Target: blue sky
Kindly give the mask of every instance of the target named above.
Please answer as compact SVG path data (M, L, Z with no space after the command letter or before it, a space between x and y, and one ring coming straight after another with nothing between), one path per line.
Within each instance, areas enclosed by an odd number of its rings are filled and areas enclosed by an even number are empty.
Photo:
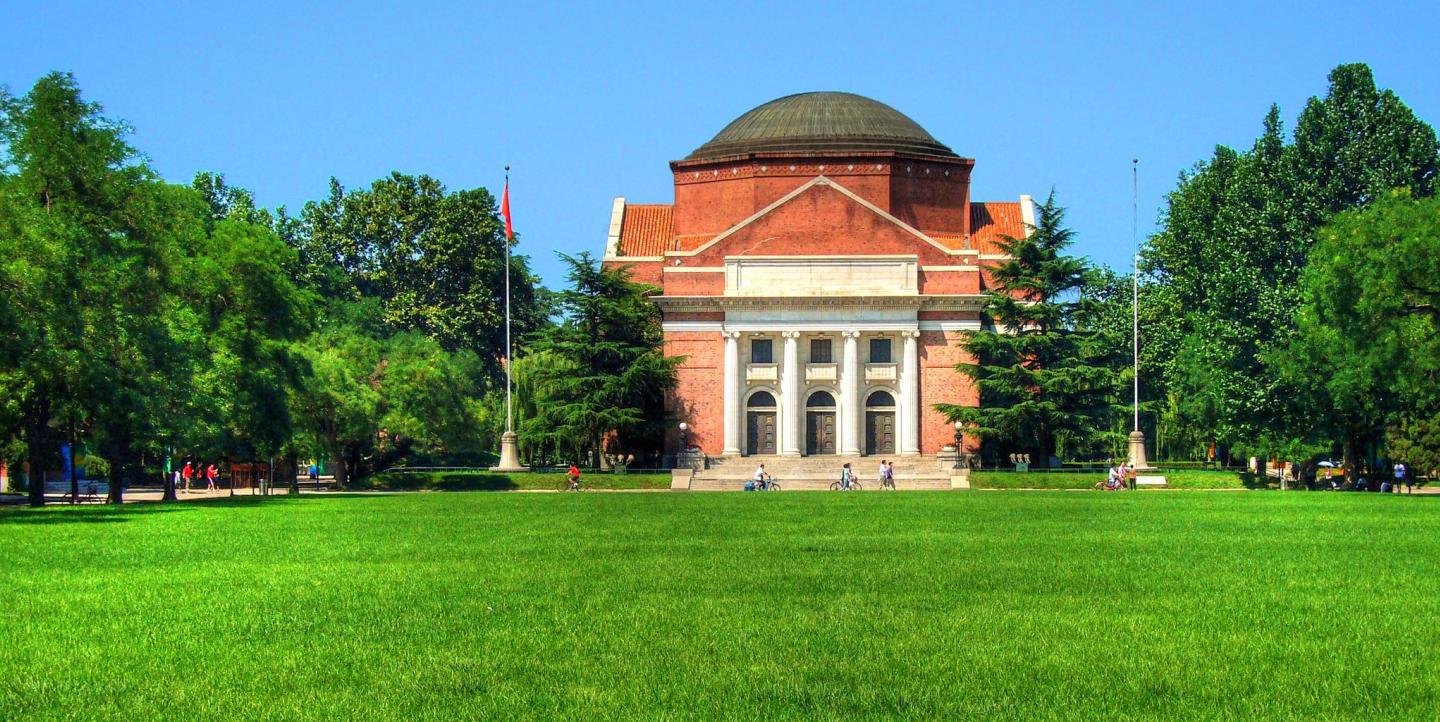
M437 2L422 3L144 3L3 3L0 12L0 83L20 93L48 69L73 70L87 95L136 127L134 141L166 178L186 182L197 170L215 170L255 192L261 204L296 207L323 194L330 175L353 188L394 170L434 175L453 188L487 186L498 192L506 162L512 165L512 205L523 245L550 286L564 283L554 252L602 251L612 198L622 194L634 202L669 202L673 196L667 161L684 156L745 110L776 97L811 90L846 90L876 98L911 116L959 154L977 158L972 190L976 200L1006 200L1056 189L1077 234L1077 250L1099 262L1128 267L1131 254L1130 158L1141 158L1140 229L1146 233L1181 170L1208 156L1216 143L1249 146L1270 103L1279 102L1289 129L1307 97L1324 93L1328 69L1341 62L1364 61L1427 122L1440 122L1440 82L1434 70L1440 27L1433 3L1289 3L1199 4L883 3L586 4Z

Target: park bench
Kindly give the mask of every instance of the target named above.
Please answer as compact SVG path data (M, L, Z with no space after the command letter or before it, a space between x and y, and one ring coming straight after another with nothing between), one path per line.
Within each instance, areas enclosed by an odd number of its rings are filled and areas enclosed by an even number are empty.
M108 493L108 484L102 481L81 479L78 483L79 497L77 501L81 503L103 501ZM63 501L71 498L71 484L69 480L54 480L45 482L44 489L46 496L56 495Z

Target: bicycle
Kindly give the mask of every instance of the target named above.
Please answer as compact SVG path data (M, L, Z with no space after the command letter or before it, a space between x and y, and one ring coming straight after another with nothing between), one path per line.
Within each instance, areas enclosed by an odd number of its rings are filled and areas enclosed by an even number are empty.
M583 490L581 483L581 479L578 477L573 480L565 476L559 483L556 490L561 493L571 491L579 492Z
M781 491L781 485L772 479L774 478L767 475L755 484L756 491Z
M856 491L862 491L862 484L856 479L849 480L848 488L842 485L842 482L838 481L832 483L829 488L833 491L849 490Z

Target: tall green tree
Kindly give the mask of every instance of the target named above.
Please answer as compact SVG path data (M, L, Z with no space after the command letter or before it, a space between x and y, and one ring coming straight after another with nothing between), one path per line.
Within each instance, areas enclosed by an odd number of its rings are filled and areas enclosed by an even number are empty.
M556 295L561 322L538 333L529 344L532 354L543 355L548 361L531 366L528 381L536 392L535 415L524 420L523 436L559 449L590 450L602 455L607 452L606 435L614 433L614 452L641 453L660 450L667 418L665 400L676 384L676 370L681 359L663 355L659 309L648 297L659 289L632 281L628 267L603 267L587 252L576 256L560 255L569 268L570 288Z
M424 333L449 351L468 349L482 359L492 380L499 378L499 360L504 354L504 303L506 239L494 197L484 188L451 192L435 178L394 173L364 188L347 192L333 179L328 197L306 205L293 240L299 249L305 283L327 297L340 299L379 298L384 322L397 331L412 330ZM527 334L545 323L547 315L525 256L513 256L509 269L515 334Z
M1327 97L1311 99L1296 128L1294 143L1287 146L1278 109L1273 106L1264 120L1262 136L1244 154L1219 146L1210 160L1181 176L1179 187L1168 195L1162 230L1148 241L1143 252L1145 267L1158 284L1154 298L1167 317L1157 320L1161 328L1174 329L1180 341L1171 345L1160 392L1173 399L1179 416L1205 428L1219 442L1237 444L1255 452L1276 451L1301 437L1307 421L1288 377L1264 362L1265 349L1285 345L1296 332L1293 315L1302 300L1299 280L1318 226L1334 212L1363 205L1393 186L1408 185L1421 195L1433 192L1438 160L1434 130L1414 117L1391 91L1377 91L1368 67L1348 64L1333 71Z
M1084 259L1066 254L1074 233L1064 226L1064 212L1052 194L1037 210L1035 227L1023 238L1006 237L1000 244L1008 259L989 269L993 287L987 290L982 317L988 319L987 327L967 334L962 346L975 360L956 367L979 388L980 407L940 404L935 407L952 421L963 421L984 443L989 453L1026 452L1045 463L1063 446L1070 453L1086 453L1104 447L1112 437L1117 398L1121 349L1111 335L1079 323L1094 304L1080 294L1093 270Z
M1271 354L1270 361L1304 392L1314 431L1337 433L1343 442L1347 472L1352 478L1366 445L1381 439L1386 427L1427 418L1440 411L1440 198L1413 199L1407 191L1396 191L1367 208L1338 214L1320 231L1302 280L1303 300L1296 315L1297 331L1292 344Z
M170 339L161 313L175 258L175 239L192 231L177 195L165 187L126 141L127 127L104 116L100 105L84 100L72 76L55 72L40 79L25 96L5 99L1 166L6 169L0 196L0 261L5 267L7 301L18 319L12 341L21 349L0 372L0 394L12 398L15 411L6 434L23 437L32 474L30 503L43 504L42 470L51 464L57 440L77 441L81 429L92 428L103 436L111 452L112 499L118 501L121 486L145 443L156 435L153 417L136 408L162 387Z

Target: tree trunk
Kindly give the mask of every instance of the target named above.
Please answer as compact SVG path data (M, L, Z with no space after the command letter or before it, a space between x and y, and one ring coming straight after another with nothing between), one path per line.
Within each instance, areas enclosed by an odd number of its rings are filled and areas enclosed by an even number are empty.
M108 485L107 504L123 504L123 487L126 463L117 458L111 461L110 468L110 472L108 476Z
M27 454L29 471L27 481L28 502L30 506L35 507L43 506L45 502L44 489L44 467L46 456L44 449L44 439L32 430L26 434Z
M291 495L299 496L300 488L298 478L298 458L296 454L292 452L284 456L275 470L281 474L281 478L287 479L287 486Z
M1358 477L1358 458L1359 438L1352 432L1347 430L1344 435L1343 450L1343 468L1345 480L1353 485Z
M176 486L174 482L174 472L164 474L163 483L164 492L162 497L162 501L178 501Z
M349 476L343 451L338 448L334 448L331 452L332 464L333 468L332 472L336 482L339 487L344 488L348 486L349 480Z
M79 491L77 461L77 453L76 434L72 423L69 429L69 480L72 504L78 504L78 495Z

